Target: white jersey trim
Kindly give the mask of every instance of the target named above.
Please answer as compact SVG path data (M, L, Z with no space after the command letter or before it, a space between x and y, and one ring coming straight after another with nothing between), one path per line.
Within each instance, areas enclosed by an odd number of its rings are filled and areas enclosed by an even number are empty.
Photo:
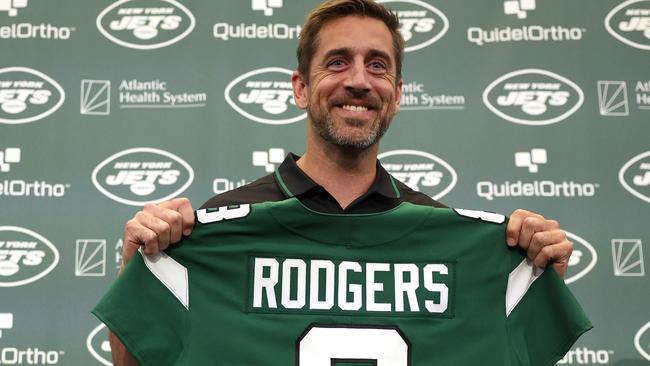
M506 295L506 317L508 317L514 309L523 298L530 287L537 278L543 273L544 269L535 266L532 261L526 258L509 274Z
M470 218L477 219L487 222L499 224L503 224L506 220L506 216L496 213L484 211L477 210L465 209L454 208L453 210L459 215Z
M185 267L163 252L155 254L145 254L141 246L140 252L146 266L157 279L168 288L171 293L176 297L187 310L189 310L189 294L188 273Z

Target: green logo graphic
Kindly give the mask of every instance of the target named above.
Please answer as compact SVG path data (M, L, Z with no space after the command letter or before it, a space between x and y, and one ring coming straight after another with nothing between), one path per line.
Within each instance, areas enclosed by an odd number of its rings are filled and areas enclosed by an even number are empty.
M59 254L55 246L46 238L35 232L24 228L12 226L0 226L0 287L16 287L34 282L44 277L54 269L58 263L59 259Z
M650 202L650 150L634 157L624 164L619 173L619 181L626 190L638 198L646 202Z
M65 99L65 93L62 87L53 79L39 71L24 67L9 67L0 69L0 123L13 124L18 124L32 122L47 117L56 111L63 103Z
M604 23L607 30L613 37L626 44L635 48L646 50L650 50L650 0L629 0L620 4L611 10L606 17Z
M567 237L574 245L574 249L571 255L565 279L565 283L568 284L572 283L583 277L593 269L597 262L597 253L592 245L590 244L584 239L570 232L566 232Z
M243 116L256 122L275 125L295 123L305 118L307 114L296 106L293 96L293 91L290 79L293 71L277 67L269 67L250 71L236 78L228 84L224 92L225 99L231 107Z
M184 38L194 29L195 23L194 15L184 6L175 0L121 0L114 3L102 11L98 16L96 22L97 27L104 36L115 43L125 47L137 49L155 49L165 47L177 42Z
M185 190L193 181L194 173L190 165L179 157L163 150L142 147L124 150L109 157L97 165L92 174L93 183L100 192L115 201L129 205L140 206L150 202L158 202L173 198Z
M423 193L437 200L441 198L453 189L457 181L457 175L454 169L446 162L440 158L430 153L414 150L394 150L379 154L378 158L385 169L395 177L407 185L412 189Z
M537 126L546 125L562 121L571 115L580 108L584 100L584 95L581 89L569 79L549 71L538 69L523 69L508 73L498 78L487 87L483 94L484 104L494 113L505 120L519 124Z
M405 51L408 52L424 48L434 43L443 37L449 28L449 22L446 16L440 10L425 2L417 0L382 0L377 2L385 4L398 16L400 24L400 31L406 43Z

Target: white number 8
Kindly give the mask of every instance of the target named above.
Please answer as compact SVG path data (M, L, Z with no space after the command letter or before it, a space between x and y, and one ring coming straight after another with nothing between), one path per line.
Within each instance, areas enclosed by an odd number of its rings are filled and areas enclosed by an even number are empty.
M251 212L250 204L243 204L237 207L230 207L226 206L220 207L214 210L202 209L196 211L197 219L200 223L205 224L217 222L224 220L230 220L245 217Z
M409 352L409 343L397 329L389 328L374 328L370 326L349 326L340 325L336 326L313 326L303 334L298 343L297 366L328 366L335 365L337 361L343 362L366 361L378 366L408 366L410 361Z

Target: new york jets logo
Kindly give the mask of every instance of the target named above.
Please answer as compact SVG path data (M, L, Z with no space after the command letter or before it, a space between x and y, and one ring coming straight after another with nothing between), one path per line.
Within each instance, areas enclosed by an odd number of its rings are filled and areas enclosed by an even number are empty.
M93 329L88 336L86 340L86 345L87 349L92 356L99 362L103 365L108 366L112 366L111 357L111 350L106 331L106 327L104 324L100 324L100 325Z
M411 189L424 193L437 200L447 194L455 185L457 181L457 175L454 169L446 162L440 158L430 153L414 150L394 150L379 154L378 157L383 167L397 179L408 185Z
M158 202L172 198L184 191L193 181L194 173L190 165L178 156L162 150L144 147L124 150L109 157L97 165L92 174L92 182L100 192L115 201L129 205L140 206L150 202Z
M581 89L569 79L549 71L538 69L523 69L508 73L498 78L487 87L483 94L484 104L496 115L508 121L519 124L537 126L546 125L562 121L571 115L580 108L584 100L584 95Z
M56 248L51 242L41 235L31 230L20 227L10 226L0 226L0 287L15 287L25 285L36 281L44 277L52 271L58 263L59 259L59 254Z
M147 50L165 47L175 43L186 37L194 29L195 21L193 14L182 4L174 0L121 0L114 3L102 11L97 17L96 25L100 32L107 38L118 45L130 48Z
M54 80L40 71L24 67L8 67L0 69L0 123L15 124L32 122L46 117L52 114L64 103L65 93L62 87Z
M650 361L650 320L640 328L635 335L634 340L634 344L636 349L646 360Z
M619 181L626 190L638 198L646 202L650 202L650 151L646 151L646 152L638 154L623 165L619 172Z
M606 29L613 37L626 44L633 47L644 50L650 50L650 0L629 0L621 3L612 9L607 15L604 22Z
M243 116L255 122L274 125L295 123L306 118L306 113L295 105L292 86L290 79L293 72L287 69L276 67L268 67L250 71L236 78L228 84L224 92L224 96L227 102L232 108Z
M408 52L417 50L428 46L434 43L444 36L449 27L449 22L445 14L431 5L422 1L416 0L380 0L379 3L384 3L399 17L400 31L406 43L405 51Z
M592 245L584 239L575 234L565 231L568 239L575 245L569 261L567 272L565 279L565 283L568 284L572 283L583 277L593 269L597 262L597 253Z

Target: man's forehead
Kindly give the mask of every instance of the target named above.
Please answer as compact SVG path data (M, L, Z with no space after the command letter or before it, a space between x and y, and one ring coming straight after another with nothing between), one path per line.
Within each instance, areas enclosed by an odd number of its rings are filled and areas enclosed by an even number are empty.
M359 16L346 16L329 21L324 24L318 33L317 38L317 48L315 53L323 56L336 52L343 53L343 51L356 54L360 53L380 56L380 54L387 55L392 59L392 36L387 26L380 20L374 18Z

